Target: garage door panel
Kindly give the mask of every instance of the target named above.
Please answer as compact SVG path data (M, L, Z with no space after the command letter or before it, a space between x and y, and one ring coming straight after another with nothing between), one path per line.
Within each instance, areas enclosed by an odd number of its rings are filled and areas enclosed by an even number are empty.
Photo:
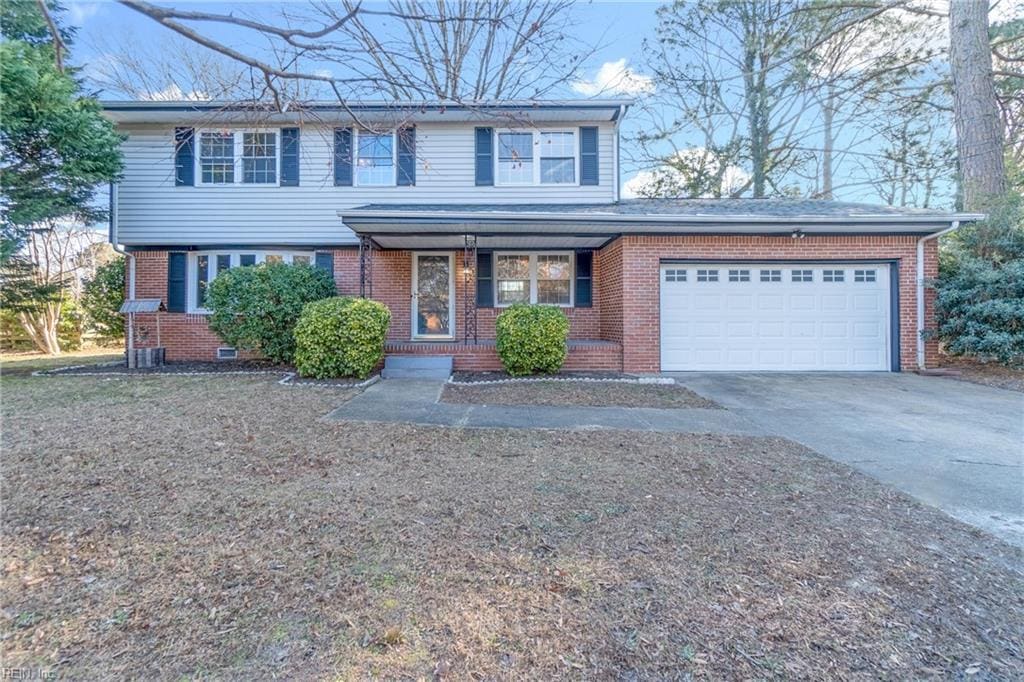
M744 264L701 265L687 281L665 281L667 273L663 267L661 293L661 357L663 370L746 370L750 371L821 370L883 371L889 369L890 307L888 265L784 265Z

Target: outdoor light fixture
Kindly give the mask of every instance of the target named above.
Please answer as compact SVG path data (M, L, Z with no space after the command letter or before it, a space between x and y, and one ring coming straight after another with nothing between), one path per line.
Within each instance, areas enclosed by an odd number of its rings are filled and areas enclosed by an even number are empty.
M801 230L797 229L791 233L791 238L796 239L802 239L806 236L805 235Z

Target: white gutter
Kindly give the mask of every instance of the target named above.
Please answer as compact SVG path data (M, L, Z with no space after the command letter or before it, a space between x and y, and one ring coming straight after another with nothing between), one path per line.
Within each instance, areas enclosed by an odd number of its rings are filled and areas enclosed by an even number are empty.
M127 284L128 288L127 300L135 300L136 263L134 256L118 244L118 229L119 225L118 214L118 187L117 183L110 183L110 201L109 218L110 222L109 239L114 251L121 254L126 258L127 266ZM134 326L131 319L127 326L126 334L128 367L133 369L135 365L134 350ZM129 315L130 319L135 315Z
M917 275L916 286L916 335L917 367L922 370L926 368L925 349L925 342L923 336L925 329L925 279L924 246L926 241L934 239L958 229L961 221L954 219L948 228L923 236L917 241L916 264Z

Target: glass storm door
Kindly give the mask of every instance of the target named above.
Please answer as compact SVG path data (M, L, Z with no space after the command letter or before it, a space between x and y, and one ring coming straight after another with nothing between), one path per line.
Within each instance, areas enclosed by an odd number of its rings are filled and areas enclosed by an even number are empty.
M451 254L414 254L412 309L413 336L417 338L452 338L454 334L452 326L453 282L453 267Z

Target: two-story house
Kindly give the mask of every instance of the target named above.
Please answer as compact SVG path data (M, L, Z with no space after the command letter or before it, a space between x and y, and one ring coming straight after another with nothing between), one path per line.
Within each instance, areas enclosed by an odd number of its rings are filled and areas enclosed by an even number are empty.
M207 328L204 300L207 284L225 269L264 262L308 263L332 272L339 293L373 297L393 311L387 353L452 355L456 368L499 368L494 346L494 320L504 306L523 301L563 306L571 322L568 368L638 372L681 370L900 370L932 362L937 348L920 337L931 316L922 282L937 272L936 234L979 216L821 201L620 199L620 126L630 102L588 100L550 102L313 104L291 113L260 112L214 102L107 102L106 112L126 135L124 179L112 192L111 241L128 251L128 297L163 299L167 311L139 318L150 329L161 315L162 342L170 360L227 358L236 355ZM153 334L142 334L135 345L155 344Z

